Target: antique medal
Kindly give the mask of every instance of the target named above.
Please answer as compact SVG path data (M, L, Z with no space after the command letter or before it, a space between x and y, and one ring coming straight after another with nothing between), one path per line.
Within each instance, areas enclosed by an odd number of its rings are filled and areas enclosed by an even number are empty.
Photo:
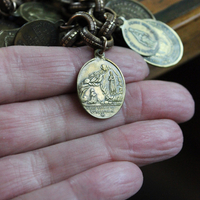
M161 22L155 20L155 18L149 10L137 1L131 0L63 0L44 2L40 2L31 0L27 1L17 0L0 0L0 47L4 47L14 45L21 45L77 47L87 45L91 47L95 52L94 58L85 63L79 73L77 80L77 91L79 99L84 109L92 116L99 119L106 119L111 117L118 113L124 102L126 89L125 81L122 73L117 65L105 57L105 51L113 47L115 42L117 45L130 48L144 57L145 61L155 66L164 67L168 67L176 64L182 58L183 52L183 45L178 35L168 26Z
M131 0L111 0L106 3L106 7L108 7L115 11L118 15L119 16L124 17L126 20L131 19L136 19L134 18L141 19L145 19L149 18L151 19L155 19L154 15L144 6L138 2Z
M132 19L126 20L123 18L122 17L123 23L123 25L121 26L124 39L129 47L133 50L140 54L144 56L148 56L155 55L157 52L159 48L158 36L156 32L154 30L152 26L140 19Z
M87 112L94 117L101 119L106 119L111 117L115 115L120 109L124 101L125 95L125 81L122 73L118 66L111 61L105 58L104 55L100 53L100 50L95 50L95 58L87 62L82 68L79 73L77 81L77 89L79 98L82 105Z
M0 31L0 47L5 47L10 46L14 44L14 39L19 29L11 29L9 30L4 30Z
M55 8L54 7L50 5L45 3L33 2L27 2L25 3L24 3L18 8L16 12L13 13L14 16L23 18L25 21L29 22L37 20L42 20L40 19L47 20L55 22L61 19L61 16L57 13Z
M19 29L17 24L16 24L12 22L11 24L8 20L2 19L0 21L0 47L5 47L10 46L14 44L14 39L16 34Z
M41 46L54 46L58 45L58 39L59 31L58 33L60 22L55 23L45 20L34 20L36 21L29 22L22 26L18 32L17 33L14 42L15 45L25 45L36 46L34 45Z
M148 57L144 57L145 61L149 63L150 64L160 67L169 67L174 65L178 63L181 59L183 55L183 45L180 38L176 32L171 28L167 25L162 22L149 19L146 19L145 22L149 24L155 29L158 34L159 38L159 43L160 43L158 52L154 55Z

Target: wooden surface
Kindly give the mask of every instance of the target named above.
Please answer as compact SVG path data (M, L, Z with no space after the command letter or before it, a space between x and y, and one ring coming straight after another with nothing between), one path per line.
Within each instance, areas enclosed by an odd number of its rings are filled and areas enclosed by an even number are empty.
M182 60L178 64L173 67L167 68L161 68L150 66L150 74L148 79L152 79L157 77L178 66L194 58L195 57L200 55L200 0L137 0L145 6L155 15L156 19L166 23L174 29L179 35L183 43L184 47L184 54Z

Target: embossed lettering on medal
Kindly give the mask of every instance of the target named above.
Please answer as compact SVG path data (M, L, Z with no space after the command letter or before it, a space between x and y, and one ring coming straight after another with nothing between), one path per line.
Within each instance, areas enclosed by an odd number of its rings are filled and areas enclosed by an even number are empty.
M110 8L115 11L118 15L119 16L123 17L127 20L130 19L136 19L134 18L141 19L145 19L149 18L151 19L155 19L154 15L144 6L140 3L136 1L130 0L108 0L110 1L106 1L106 7Z
M184 48L181 40L177 33L170 27L162 22L149 19L144 20L151 25L155 30L158 34L159 38L159 42L160 44L158 52L154 55L148 57L144 57L144 58L146 62L155 66L162 67L169 67L174 65L178 63L181 59L183 55Z
M138 19L134 19L126 20L123 18L122 19L124 22L125 23L121 26L124 39L129 47L133 50L140 54L144 56L148 56L155 55L157 52L159 48L159 42L157 33L154 31L153 27L142 20Z
M88 113L94 117L101 119L106 119L111 117L115 115L120 109L124 101L125 95L125 83L123 75L121 71L116 64L109 60L103 57L96 55L95 58L87 62L82 68L79 73L77 81L77 87L78 95L83 107Z

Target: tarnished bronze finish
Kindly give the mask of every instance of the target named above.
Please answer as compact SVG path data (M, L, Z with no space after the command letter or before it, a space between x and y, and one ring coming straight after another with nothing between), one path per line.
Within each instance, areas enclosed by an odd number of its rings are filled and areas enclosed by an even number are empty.
M37 20L46 20L54 22L56 22L62 18L61 16L54 7L50 5L45 3L35 2L26 2L28 3L23 3L17 10L13 15L19 17L23 18L25 20L23 21L29 22Z
M68 11L73 14L79 11L86 11L95 5L94 2L87 2L83 1L85 2L74 2L70 3L69 8L68 6Z
M131 19L137 18L138 19L147 19L145 18L155 19L154 15L145 7L140 3L138 1L130 0L110 0L112 1L108 1L105 6L110 8L116 12L118 16L124 17L126 20Z
M78 12L72 16L66 24L66 26L68 26L75 23L76 22L77 24L79 20L84 20L82 19L86 20L87 23L89 28L90 32L94 34L96 33L96 22L94 18L88 13L83 11L79 11L81 12Z
M15 38L14 44L17 45L37 46L57 46L59 43L58 38L59 40L59 32L58 32L60 24L59 23L55 23L45 20L37 20L35 21L26 23L25 25L21 27L17 34Z
M181 40L177 33L170 27L162 22L149 19L146 19L145 22L151 25L157 33L159 38L159 43L160 43L158 52L154 55L148 57L144 57L144 58L146 62L155 66L162 67L169 67L174 65L178 63L181 59L183 55L183 45Z
M14 45L14 38L15 38L17 31L18 33L19 28L15 29L5 30L1 30L0 33L0 47L5 47L9 46Z
M116 21L117 17L116 19L116 15L109 13L105 13L104 15L106 19L106 21L101 28L98 34L98 36L106 36L104 37L109 38L115 30L117 26Z
M133 50L140 54L144 56L150 56L154 55L158 52L159 46L159 38L157 33L152 26L147 23L143 20L139 19L133 19L125 20L123 17L122 19L124 20L124 24L121 26L124 39L129 47Z
M125 81L123 75L121 71L116 64L109 60L105 58L105 55L99 54L99 50L95 50L95 58L87 62L82 68L79 73L77 81L77 89L79 98L81 103L83 107L88 113L94 117L101 119L106 119L111 117L115 115L121 108L123 104L125 96L126 88Z
M98 19L102 19L105 12L105 4L104 0L95 0L95 15Z
M90 8L88 11L88 12L95 20L97 27L97 28L101 29L99 28L102 27L103 23L104 22L102 22L96 18L95 19L94 12L94 8Z
M94 35L89 31L87 27L85 27L81 30L80 34L84 42L89 46L95 49L104 49L104 43L102 39ZM112 47L113 45L114 47L114 41L112 37L112 35L107 42L107 46L106 49L108 49Z
M68 32L63 36L61 41L61 45L65 47L69 47L73 46L73 45L76 41L79 36L80 30L82 28L78 27L75 27L77 28L74 28Z

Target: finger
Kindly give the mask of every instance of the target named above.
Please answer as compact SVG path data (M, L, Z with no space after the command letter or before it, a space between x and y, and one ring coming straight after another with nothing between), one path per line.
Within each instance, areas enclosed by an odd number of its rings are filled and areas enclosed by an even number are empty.
M4 103L29 100L48 97L66 93L75 90L76 78L79 71L83 64L94 57L92 50L86 47L78 48L70 48L56 47L52 48L46 47L10 47L1 49L0 54L1 61L0 74L0 102ZM141 57L132 51L124 48L116 47L107 52L106 56L115 62L119 66L123 73L127 82L127 83L144 79L147 75L149 71L147 65Z
M146 81L144 82L132 83L127 85L127 92L124 105L118 114L110 119L106 120L98 120L90 116L84 111L79 102L76 95L70 95L52 98L40 101L35 101L24 103L6 105L0 106L0 143L1 147L0 152L0 156L28 151L65 141L82 137L104 131L117 126L142 120L159 119L171 119L177 122L182 122L191 118L194 112L194 102L191 96L187 90L178 84L154 81Z
M77 199L86 200L102 199L107 200L112 199L123 200L128 198L136 193L140 188L142 184L143 180L142 174L139 168L133 164L126 162L114 162L99 166L84 172L66 180L57 184L26 194L12 200L42 200L46 199L50 200L67 199L73 200Z
M147 121L130 124L94 135L62 143L32 152L6 157L0 160L0 170L2 175L0 177L0 185L4 186L0 190L0 194L5 194L5 197L10 194L10 191L14 191L16 196L17 195L25 193L53 184L57 183L96 166L115 161L127 161L132 162L140 166L167 159L177 154L181 150L183 140L181 131L178 125L174 122L170 120L157 120L153 121Z

